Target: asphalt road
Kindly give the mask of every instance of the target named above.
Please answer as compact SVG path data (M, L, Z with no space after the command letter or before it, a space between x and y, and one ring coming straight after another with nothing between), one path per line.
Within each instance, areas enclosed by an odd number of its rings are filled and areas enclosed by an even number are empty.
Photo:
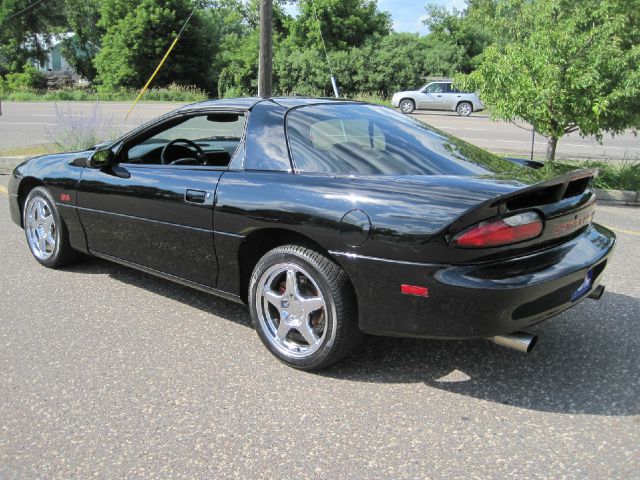
M482 113L463 118L452 112L418 112L413 115L427 123L491 151L527 157L530 153L531 143L531 135L530 126L523 124L518 126L501 122L494 122ZM14 149L51 143L51 137L56 135L58 120L55 110L56 104L52 103L20 102L2 102L3 114L0 118L0 154ZM100 118L107 130L126 131L161 114L176 108L180 104L142 103L137 106L128 120L124 119L130 103L101 102L96 115L92 114L95 104L88 102L60 102L56 105L61 110L84 115L88 119L95 117ZM560 141L557 152L558 158L621 159L640 160L640 139L630 132L613 138L607 136L601 145L592 138L582 138L577 134L571 134ZM544 158L546 142L545 137L537 136L534 149L534 156Z
M636 208L601 207L597 219L619 230L619 247L606 272L607 291L600 303L590 300L532 330L541 335L537 348L528 356L483 341L451 342L373 338L349 360L318 375L288 369L268 354L250 326L246 308L124 267L93 259L60 271L44 269L31 258L22 233L9 219L6 194L0 191L0 266L0 478L247 478L390 479L521 478L640 479L640 337L637 332L640 318L640 217ZM0 176L0 186L6 185L7 176Z

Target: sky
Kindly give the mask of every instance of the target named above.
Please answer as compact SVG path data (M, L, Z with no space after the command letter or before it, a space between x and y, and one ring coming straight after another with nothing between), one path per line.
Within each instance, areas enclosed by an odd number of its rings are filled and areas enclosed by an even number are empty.
M391 13L393 21L394 30L400 32L405 32L414 33L418 32L422 35L428 32L426 28L422 23L426 16L425 7L427 3L432 3L445 6L450 9L454 7L460 9L465 7L465 0L426 0L422 1L418 0L378 0L378 8L382 11L387 11Z
M394 30L399 32L419 33L423 35L429 32L422 23L426 16L425 7L427 3L432 3L445 6L450 9L454 7L460 9L465 8L465 0L378 0L378 10L391 12ZM294 15L296 11L296 6L290 6L288 9Z

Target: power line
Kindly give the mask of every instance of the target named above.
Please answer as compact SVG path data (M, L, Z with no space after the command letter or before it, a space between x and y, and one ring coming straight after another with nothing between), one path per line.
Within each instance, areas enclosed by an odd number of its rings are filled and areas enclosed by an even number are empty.
M43 2L45 0L37 0L37 1L31 4L19 11L12 14L4 19L4 22L21 14L32 8L33 8Z
M183 25L179 32L178 31L177 37L180 37L186 27L191 19L196 10L199 8L199 4L197 1L194 7L186 20Z

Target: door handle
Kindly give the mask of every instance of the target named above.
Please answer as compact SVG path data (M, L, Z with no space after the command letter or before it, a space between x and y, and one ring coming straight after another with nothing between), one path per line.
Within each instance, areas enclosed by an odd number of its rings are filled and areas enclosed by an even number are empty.
M442 97L442 95L437 95L437 97Z
M185 201L192 203L204 203L207 197L207 192L198 190L187 189L185 196Z

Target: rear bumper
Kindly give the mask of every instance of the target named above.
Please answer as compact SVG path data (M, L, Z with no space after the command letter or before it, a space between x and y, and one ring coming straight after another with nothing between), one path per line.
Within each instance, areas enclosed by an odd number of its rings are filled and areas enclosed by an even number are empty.
M578 236L568 242L528 256L509 260L465 266L433 265L391 261L334 253L351 278L358 296L359 328L365 332L379 335L453 339L484 338L513 332L547 319L573 306L590 294L600 283L602 274L615 243L615 235L605 228L594 224ZM400 291L400 284L428 287L429 297L404 295ZM571 299L591 269L593 273L593 281L580 297Z

